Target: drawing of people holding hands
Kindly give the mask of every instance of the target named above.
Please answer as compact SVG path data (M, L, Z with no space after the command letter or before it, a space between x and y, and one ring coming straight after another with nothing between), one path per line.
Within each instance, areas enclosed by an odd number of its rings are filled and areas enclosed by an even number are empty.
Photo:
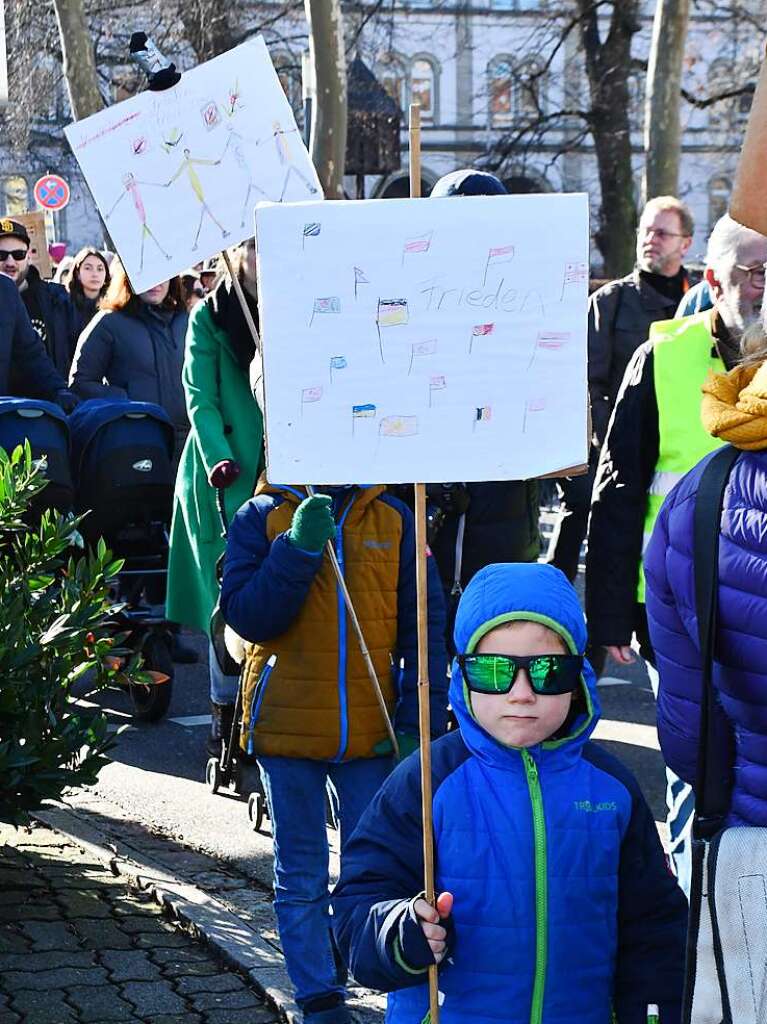
M194 240L192 251L196 250L204 218L206 214L220 230L223 238L229 237L230 232L226 230L212 212L207 204L201 180L195 170L195 166L203 165L208 166L219 166L222 159L214 160L199 158L193 158L189 149L185 148L183 152L183 158L176 172L163 187L168 187L176 181L185 171L188 182L201 206L200 218Z

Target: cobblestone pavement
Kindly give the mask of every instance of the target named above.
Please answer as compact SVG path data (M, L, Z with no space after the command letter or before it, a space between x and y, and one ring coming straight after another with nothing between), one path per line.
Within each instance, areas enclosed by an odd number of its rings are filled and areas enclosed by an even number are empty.
M273 1024L279 1017L240 976L219 964L205 947L166 921L162 912L147 895L127 889L124 879L117 878L70 839L39 825L27 831L0 824L0 1024Z

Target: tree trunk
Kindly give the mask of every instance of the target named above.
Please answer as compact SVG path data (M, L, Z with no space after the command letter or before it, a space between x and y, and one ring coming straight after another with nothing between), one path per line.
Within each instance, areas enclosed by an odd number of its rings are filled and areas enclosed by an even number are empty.
M102 109L105 103L98 86L94 47L81 0L53 0L60 34L63 63L72 113L75 120L80 120Z
M682 68L687 32L689 12L689 0L657 0L646 84L644 148L645 152L645 166L642 189L644 202L658 195L676 195L678 190L680 153L680 107Z
M629 272L634 263L637 218L633 178L628 78L631 65L631 47L633 36L639 29L638 0L614 0L606 40L601 41L598 13L601 6L591 0L576 0L581 18L580 29L585 56L591 102L590 125L596 153L601 192L601 216L595 239L603 257L605 276L618 277Z
M310 57L315 71L316 93L312 107L311 140L311 153L326 199L344 199L343 183L346 149L347 123L347 84L343 21L340 0L304 0L310 35Z

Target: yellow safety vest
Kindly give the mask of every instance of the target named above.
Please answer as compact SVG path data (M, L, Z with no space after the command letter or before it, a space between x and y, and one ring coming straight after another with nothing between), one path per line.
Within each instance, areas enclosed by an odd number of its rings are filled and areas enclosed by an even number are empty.
M665 498L684 475L708 453L721 446L722 442L710 435L703 426L701 419L701 388L710 370L724 372L724 364L717 354L711 329L711 310L692 316L651 324L650 339L654 342L653 355L654 386L658 410L659 454L647 499L642 550L643 554L649 542L659 512ZM645 603L645 581L643 566L640 561L637 601Z

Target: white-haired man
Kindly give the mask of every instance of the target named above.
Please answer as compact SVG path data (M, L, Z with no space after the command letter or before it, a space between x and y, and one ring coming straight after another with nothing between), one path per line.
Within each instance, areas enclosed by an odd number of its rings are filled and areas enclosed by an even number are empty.
M701 387L710 369L719 372L733 367L740 359L740 344L744 331L759 319L764 292L767 237L736 223L727 214L718 221L709 239L706 277L716 299L713 309L692 316L652 324L649 340L638 349L625 374L600 458L591 509L586 577L586 603L590 639L593 645L603 645L619 664L632 663L631 639L649 664L651 684L657 684L644 604L642 554L663 501L677 481L705 455L721 443L706 433L700 418ZM673 821L669 815L672 857L679 869L678 844L684 844L692 805L691 794L687 811ZM684 795L672 789L679 781L670 784L669 801L678 811Z
M610 416L627 366L637 348L647 339L652 322L674 318L678 306L690 284L683 262L692 242L694 227L693 218L687 205L674 196L658 196L647 202L640 218L636 242L636 264L631 274L602 286L590 297L588 324L588 376L594 436L590 462L592 471L585 476L571 478L561 482L562 502L550 548L548 560L573 580L577 574L581 547L586 532L592 488L599 451L605 437Z

